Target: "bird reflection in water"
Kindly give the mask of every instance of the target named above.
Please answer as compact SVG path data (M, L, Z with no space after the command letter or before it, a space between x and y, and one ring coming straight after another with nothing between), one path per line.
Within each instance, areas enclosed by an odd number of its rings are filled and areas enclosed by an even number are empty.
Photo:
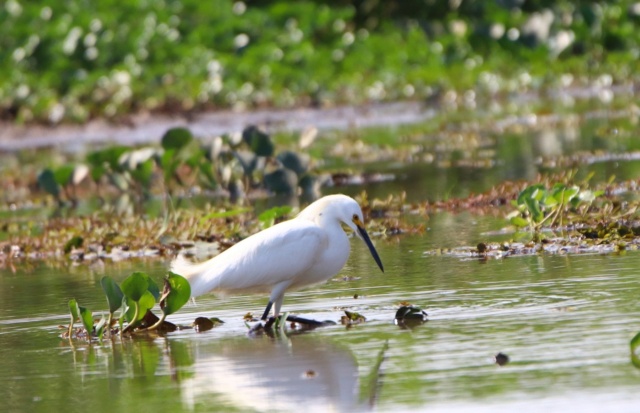
M341 347L328 340L309 335L299 335L275 340L264 337L260 339L237 338L212 342L197 340L193 343L195 363L192 377L181 382L183 403L191 409L206 402L208 396L217 394L232 407L260 411L299 412L356 411L365 408L359 404L359 391L358 368L353 354L346 348Z

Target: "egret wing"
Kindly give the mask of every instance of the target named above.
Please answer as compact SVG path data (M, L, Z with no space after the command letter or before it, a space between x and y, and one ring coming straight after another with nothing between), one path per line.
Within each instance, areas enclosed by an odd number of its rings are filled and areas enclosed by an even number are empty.
M254 235L240 242L210 261L216 266L217 274L214 289L224 292L255 292L270 291L273 286L284 281L299 281L298 277L304 277L306 271L314 265L328 244L326 232L310 221L295 219L281 223Z

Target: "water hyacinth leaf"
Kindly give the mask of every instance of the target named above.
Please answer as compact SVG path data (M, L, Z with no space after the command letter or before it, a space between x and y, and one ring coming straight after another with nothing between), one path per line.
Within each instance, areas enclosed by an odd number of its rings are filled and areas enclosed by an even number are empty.
M520 216L514 216L510 218L510 223L515 226L521 228L527 227L529 224L529 222L525 219Z
M543 201L544 206L548 208L552 208L559 204L561 199L562 199L562 194L558 194L558 196L550 195L546 196Z
M75 299L71 299L70 301L69 299L68 305L70 313L70 319L71 317L70 324L68 329L68 333L70 339L71 337L72 330L73 328L74 322L80 318L80 314L77 302Z
M216 189L218 186L218 180L214 173L213 169L209 161L205 159L198 164L198 168L199 176L201 177L201 181L205 187L212 189Z
M54 172L54 177L59 186L64 186L68 184L72 181L72 177L74 172L75 166L70 164L66 164L68 165L63 165L57 168Z
M321 179L317 176L309 174L306 174L299 180L298 185L302 191L302 196L308 200L315 200L321 197L321 188L322 184Z
M301 176L308 171L309 163L309 156L305 154L300 154L290 151L283 151L276 156L276 158L284 167L293 171L299 176Z
M228 218L232 217L251 211L251 208L237 208L230 210L226 211L214 212L208 214L199 219L201 224L209 220L213 219Z
M544 214L540 208L539 204L536 199L530 198L524 198L523 200L526 207L534 222L540 222L544 218Z
M38 175L37 180L38 185L41 189L57 198L59 197L60 193L60 187L56 180L53 172L49 169L45 169Z
M175 127L168 130L163 136L161 140L161 146L166 150L170 150L172 149L176 151L181 149L193 141L193 136L190 130L186 128L182 127Z
M120 171L120 166L119 161L123 154L129 150L129 148L122 146L113 146L105 149L96 151L89 154L86 159L91 167L93 180L97 180L101 177L103 173L110 169L112 171L116 172Z
M170 272L165 279L165 286L162 297L160 301L160 306L165 315L169 315L176 312L187 303L191 295L191 290L190 285L186 278L174 273Z
M142 184L143 186L148 187L151 183L153 176L155 162L151 158L145 161L136 165L136 167L130 171L131 176L138 182Z
M86 331L88 336L92 335L93 329L93 319L92 312L88 309L84 307L78 306L78 309L80 314L80 318Z
M254 153L240 150L234 152L235 157L239 162L243 169L245 175L250 176L257 167L257 157Z
M129 311L129 308L128 301L127 297L123 295L123 297L121 305L121 311L120 315L118 319L119 329L121 331L123 331L124 323L126 316L126 315Z
M251 149L255 155L260 156L268 157L273 155L275 147L274 146L269 135L262 131L257 127L252 125L244 129L242 133L242 139Z
M113 313L119 309L122 305L124 295L118 284L114 281L112 277L108 276L103 276L100 282L103 290L106 296L109 308L109 312Z
M272 172L264 175L264 183L266 188L276 194L294 194L298 185L298 178L295 172L287 168L279 168Z
M83 237L79 236L75 235L77 236L73 236L70 240L65 243L63 250L65 254L69 254L73 249L81 248L83 244L84 240Z
M520 192L517 198L517 205L525 205L525 199L535 199L543 194L545 190L544 185L540 184L535 184L537 185L532 185L526 188Z
M274 225L275 220L286 216L292 211L292 207L288 205L284 205L271 208L261 213L258 217L259 222L260 222L263 229Z
M105 328L107 324L107 319L106 319L103 314L100 320L97 324L95 328L98 339L102 342L103 335Z
M159 157L159 162L163 169L165 173L170 175L173 171L174 167L172 167L174 163L174 159L176 150L174 149L165 149L163 153Z
M134 301L128 298L127 305L128 307L125 313L125 317L129 323L134 323L144 318L146 313L154 307L156 303L156 298L147 289L138 301ZM137 304L137 309L138 313L136 317L136 302Z
M121 283L121 289L124 295L133 301L140 301L141 298L147 291L149 287L149 277L147 274L140 272L134 272Z

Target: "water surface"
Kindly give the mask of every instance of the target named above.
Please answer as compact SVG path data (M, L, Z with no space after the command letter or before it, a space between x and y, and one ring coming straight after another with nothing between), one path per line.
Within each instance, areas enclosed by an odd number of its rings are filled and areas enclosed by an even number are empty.
M376 241L386 272L380 273L364 246L354 240L352 256L340 276L321 286L285 295L284 310L317 319L339 320L344 308L367 316L367 322L350 328L338 325L287 337L248 338L242 317L248 310L260 315L267 297L239 296L222 299L207 295L169 319L187 325L198 315L217 316L227 323L204 334L188 329L159 338L142 338L89 345L77 341L74 346L59 338L58 324L67 324L66 301L73 297L94 311L107 308L98 283L104 273L121 280L134 270L145 270L159 280L166 270L165 263L136 261L92 267L78 266L51 268L35 264L31 268L3 269L0 278L0 346L5 351L0 372L0 396L10 411L100 411L156 409L163 411L298 411L302 406L311 411L354 411L371 409L372 389L370 376L378 355L388 342L378 381L381 386L375 397L374 408L383 411L540 411L543 407L556 411L597 411L606 403L607 411L635 411L640 402L637 390L640 374L630 363L628 341L640 330L637 274L640 254L521 257L486 261L424 254L435 246L472 245L501 224L500 220L464 215L437 214L431 217L425 236L408 236ZM408 301L428 311L430 321L412 329L402 329L392 322L399 301ZM500 368L492 359L500 351L512 360Z

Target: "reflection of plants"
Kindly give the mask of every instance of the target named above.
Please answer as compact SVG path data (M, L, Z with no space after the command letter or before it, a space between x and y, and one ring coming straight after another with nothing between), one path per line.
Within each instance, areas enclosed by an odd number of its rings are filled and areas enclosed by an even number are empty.
M640 368L640 357L638 356L637 351L638 347L640 347L640 332L634 336L630 342L630 353L632 365L633 364L636 368Z
M537 233L544 225L551 227L558 225L562 226L567 214L571 211L576 212L580 210L584 212L603 191L594 191L561 183L556 183L550 189L541 184L531 185L520 192L516 200L511 202L517 209L508 216L512 224L520 228L528 227L530 231Z
M73 338L73 324L80 318L84 329L75 333L76 338L83 336L90 342L94 336L101 341L106 333L111 336L119 331L123 334L139 330L162 330L165 325L165 317L179 310L189 299L191 292L189 282L180 275L170 273L166 277L163 290L161 295L156 283L144 272L134 272L119 285L109 276L102 277L101 284L109 306L109 319L103 317L95 326L91 311L78 305L75 299L69 301L71 320L67 333L69 339ZM150 312L158 301L162 310L162 315L159 319ZM113 314L120 309L119 325L118 329L113 328ZM147 320L154 320L153 324L142 326ZM125 319L128 324L124 326Z

